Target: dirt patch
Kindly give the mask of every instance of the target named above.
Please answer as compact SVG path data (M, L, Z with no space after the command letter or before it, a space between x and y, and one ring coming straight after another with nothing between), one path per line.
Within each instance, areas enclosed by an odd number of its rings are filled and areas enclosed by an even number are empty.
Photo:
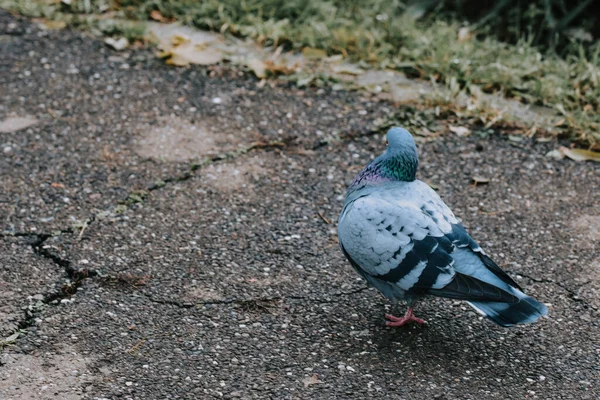
M596 309L600 308L600 260L596 260L591 263L582 263L580 266L581 273L580 278L576 280L578 284L577 297L584 299ZM587 319L587 315L582 313L581 318L583 319Z
M187 290L186 300L195 301L214 301L223 300L224 296L218 290L211 288L205 287L189 286L185 289Z
M9 117L0 122L0 133L9 133L16 132L20 130L25 129L36 124L38 122L35 118L28 116L24 117Z
M84 387L89 386L92 381L92 374L88 368L92 360L74 352L72 348L66 348L56 354L39 354L35 355L13 354L8 353L0 355L1 364L5 366L0 372L0 398L8 400L16 399L25 400L39 400L52 399L77 400L83 398Z
M252 189L255 185L252 183L256 181L267 172L264 167L264 158L258 157L252 157L229 164L212 164L203 170L204 181L211 187L221 192L229 192L241 189Z
M593 247L597 245L600 241L600 216L584 215L570 223L571 228L575 231L576 234L580 236L579 241L579 245L585 245L585 247Z
M136 151L140 156L163 161L177 162L193 160L217 154L235 149L239 143L239 139L232 134L222 133L217 127L205 122L192 122L188 120L176 117L167 117L161 119L157 125L142 127L141 137L137 142Z

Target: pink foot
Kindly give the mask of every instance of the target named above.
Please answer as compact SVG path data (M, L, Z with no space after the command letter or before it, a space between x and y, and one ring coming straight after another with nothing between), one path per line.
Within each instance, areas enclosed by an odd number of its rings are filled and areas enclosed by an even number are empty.
M425 322L424 320L414 316L412 307L409 307L407 311L403 317L396 317L386 313L385 318L389 320L385 324L389 327L400 327L410 323L414 322L422 326Z

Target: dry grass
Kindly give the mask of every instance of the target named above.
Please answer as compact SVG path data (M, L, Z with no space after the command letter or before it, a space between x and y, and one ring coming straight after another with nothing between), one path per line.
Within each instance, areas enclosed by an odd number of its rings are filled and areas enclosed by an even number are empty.
M71 5L52 0L0 0L0 7L8 8L29 16L62 19L73 25L88 24L88 16L97 14L137 21L150 20L151 13L204 29L211 29L239 36L250 37L266 45L283 45L289 48L311 47L325 50L329 55L340 54L369 68L391 68L401 70L412 76L444 83L456 91L470 92L475 85L487 92L499 92L527 103L552 107L564 116L564 122L556 131L584 143L593 144L600 142L600 43L588 44L574 40L562 48L561 56L533 45L534 37L508 44L484 33L490 30L469 28L434 18L423 21L415 18L415 6L407 7L403 1L365 0L320 0L316 1L286 0L72 0ZM135 37L142 28L138 25L110 24L111 19L103 18L101 29L105 32Z

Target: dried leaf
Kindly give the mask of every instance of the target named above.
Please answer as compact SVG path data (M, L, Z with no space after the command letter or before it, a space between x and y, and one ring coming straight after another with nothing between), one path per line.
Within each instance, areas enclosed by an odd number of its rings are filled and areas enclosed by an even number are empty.
M222 52L215 48L211 47L207 44L203 44L195 45L190 42L183 42L183 44L176 45L167 52L168 57L167 64L179 66L187 66L191 64L206 65L210 65L215 64L223 60L223 56Z
M48 29L53 30L57 30L64 29L67 25L68 24L64 21L56 20L51 20L40 19L36 20L33 21L35 21L42 25L42 27Z
M472 177L473 184L476 186L479 184L486 184L490 182L490 180L491 179L480 176L476 176Z
M318 59L325 58L327 55L325 51L323 50L309 47L305 47L302 51L302 55L307 58L312 59Z
M252 59L247 62L247 66L253 71L256 76L256 77L261 79L266 77L267 68L264 62L258 59Z
M129 41L125 38L123 37L116 40L112 38L107 38L105 39L105 43L114 49L118 51L120 51L126 49L129 45Z
M555 125L553 126L558 127L562 125L566 122L565 118L563 118L553 124Z
M297 71L296 70L295 66L289 66L285 64L281 63L277 64L274 61L270 60L266 60L265 65L268 71L274 74L281 74L288 75L293 73Z
M519 143L523 141L524 140L523 136L515 135L509 135L508 137L509 141Z
M221 42L219 36L206 32L196 31L174 24L163 24L151 23L153 27L150 33L154 40L158 41L160 51L156 56L166 59L166 63L170 65L181 66L187 66L191 64L210 65L218 63L222 61L224 57L224 50Z
M60 188L65 189L65 185L61 183L53 182L52 181L51 186L55 188Z
M460 126L454 126L450 125L449 128L449 130L457 135L457 136L462 137L470 135L471 132L469 128Z
M459 29L458 36L458 41L459 43L467 41L471 39L472 38L472 34L471 30L467 27L463 27Z
M17 340L20 335L20 332L15 332L15 333L11 335L4 339L0 340L0 348L4 347L5 346L13 344Z
M323 382L318 379L318 375L317 374L313 374L313 375L302 380L303 383L305 387L308 387L312 385L321 383Z
M340 62L344 59L343 55L339 54L336 55L333 55L326 58L325 61L329 63L335 63Z
M545 157L552 158L556 160L560 160L564 158L564 154L560 151L555 149L556 150L552 150L545 154Z
M27 116L23 117L9 117L1 121L0 122L0 133L10 133L19 131L35 125L39 121L34 118Z
M162 13L158 10L154 10L150 13L150 17L154 20L160 22L172 22L175 20L172 18L168 18L162 15Z
M437 184L429 180L424 181L433 189L437 191L440 189L440 186Z
M591 161L600 162L600 152L596 152L588 150L582 149L570 149L566 147L562 146L559 149L560 152L567 157L575 161Z
M343 64L339 65L333 65L331 68L333 72L341 74L352 75L356 76L361 75L365 72L362 69L355 65L347 64Z
M174 46L179 46L190 42L191 41L190 37L184 34L179 33L174 35L171 38L171 44Z

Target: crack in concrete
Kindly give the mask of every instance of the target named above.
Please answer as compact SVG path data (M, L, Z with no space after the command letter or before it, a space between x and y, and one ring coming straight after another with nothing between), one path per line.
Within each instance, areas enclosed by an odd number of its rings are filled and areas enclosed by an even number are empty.
M64 284L56 291L44 296L42 303L48 305L58 304L60 300L73 296L82 284L87 279L99 276L98 271L74 268L71 261L54 253L44 246L45 242L52 237L57 236L77 233L70 227L51 233L21 232L0 232L0 237L27 237L35 239L29 244L38 256L48 259L62 268L68 276L70 283ZM285 148L291 140L277 140L279 141L256 142L246 147L212 157L207 158L200 162L191 164L189 170L180 175L157 181L144 190L130 192L127 197L112 208L113 212L118 206L129 207L134 204L145 202L150 192L161 189L168 184L183 182L197 176L196 172L203 168L220 161L232 160L257 149L264 149ZM222 305L233 304L241 306L262 303L269 303L287 300L306 300L320 304L336 303L340 301L342 297L362 292L371 288L367 286L347 292L339 292L328 298L315 298L300 295L265 297L241 299L210 300L194 303L186 303L174 300L160 300L155 298L150 294L142 292L150 301L159 304L170 305L183 309L188 309L204 305ZM383 132L387 126L380 126L361 134L339 136L331 140L320 142L313 146L313 150L331 145L337 142L348 142ZM582 303L588 307L594 308L586 301L578 297L575 292L563 284L546 279L535 278L524 273L518 274L536 282L554 284L567 292L571 300ZM26 329L34 325L36 317L40 310L32 309L27 309L23 320L18 323L19 329ZM97 220L97 214L93 214L90 218L85 221L78 235L79 240L87 228Z
M44 305L52 305L57 304L63 299L70 297L77 292L77 290L85 279L99 275L96 270L78 269L74 268L70 260L63 258L49 250L44 244L50 238L62 234L73 233L72 229L70 228L53 234L28 232L0 233L0 237L24 237L34 239L27 244L33 248L35 255L49 260L63 269L70 281L62 285L56 291L44 295L41 301ZM25 314L23 319L17 323L18 330L24 330L34 325L37 316L40 311L39 308L30 306L25 309ZM55 286L59 286L60 282L56 282Z
M0 238L7 237L21 237L34 239L29 244L37 255L51 261L62 268L69 278L69 282L62 285L59 290L45 295L41 301L44 305L52 305L59 304L61 300L73 296L85 280L91 278L99 276L98 271L74 268L70 260L52 252L45 245L46 241L52 237L76 233L73 226L50 233L42 232L0 232ZM281 148L286 147L287 141L270 141L266 142L255 142L244 148L207 158L199 163L191 164L188 171L181 175L167 178L156 182L144 191L131 191L127 197L111 208L115 210L119 205L127 207L137 203L144 202L148 196L148 193L162 188L169 183L175 183L185 181L192 178L199 169L220 161L229 160L258 149ZM40 310L29 306L25 311L25 317L17 323L18 330L24 330L34 325ZM97 220L98 214L94 214L83 223L81 229L78 233L79 240L87 228ZM174 301L161 301L150 298L153 302L176 305L181 308L190 308L196 306L184 304ZM59 286L60 282L56 282L55 286Z
M324 304L337 303L343 297L359 293L371 289L369 286L364 286L351 291L334 293L328 298L316 298L308 296L298 295L263 297L240 299L224 299L208 300L197 302L180 302L175 300L161 299L157 299L150 294L144 292L140 292L152 302L158 304L175 306L184 309L189 309L206 305L229 305L231 304L244 306L254 303L271 303L279 301L292 300L307 300L313 303Z
M595 310L597 308L585 300L579 297L576 291L564 284L550 279L544 278L540 278L534 277L525 273L506 270L507 273L509 273L522 276L533 281L537 283L542 283L551 284L556 286L564 290L567 294L570 300L581 303L587 307ZM579 289L584 286L590 283L589 281L578 286L577 289Z

